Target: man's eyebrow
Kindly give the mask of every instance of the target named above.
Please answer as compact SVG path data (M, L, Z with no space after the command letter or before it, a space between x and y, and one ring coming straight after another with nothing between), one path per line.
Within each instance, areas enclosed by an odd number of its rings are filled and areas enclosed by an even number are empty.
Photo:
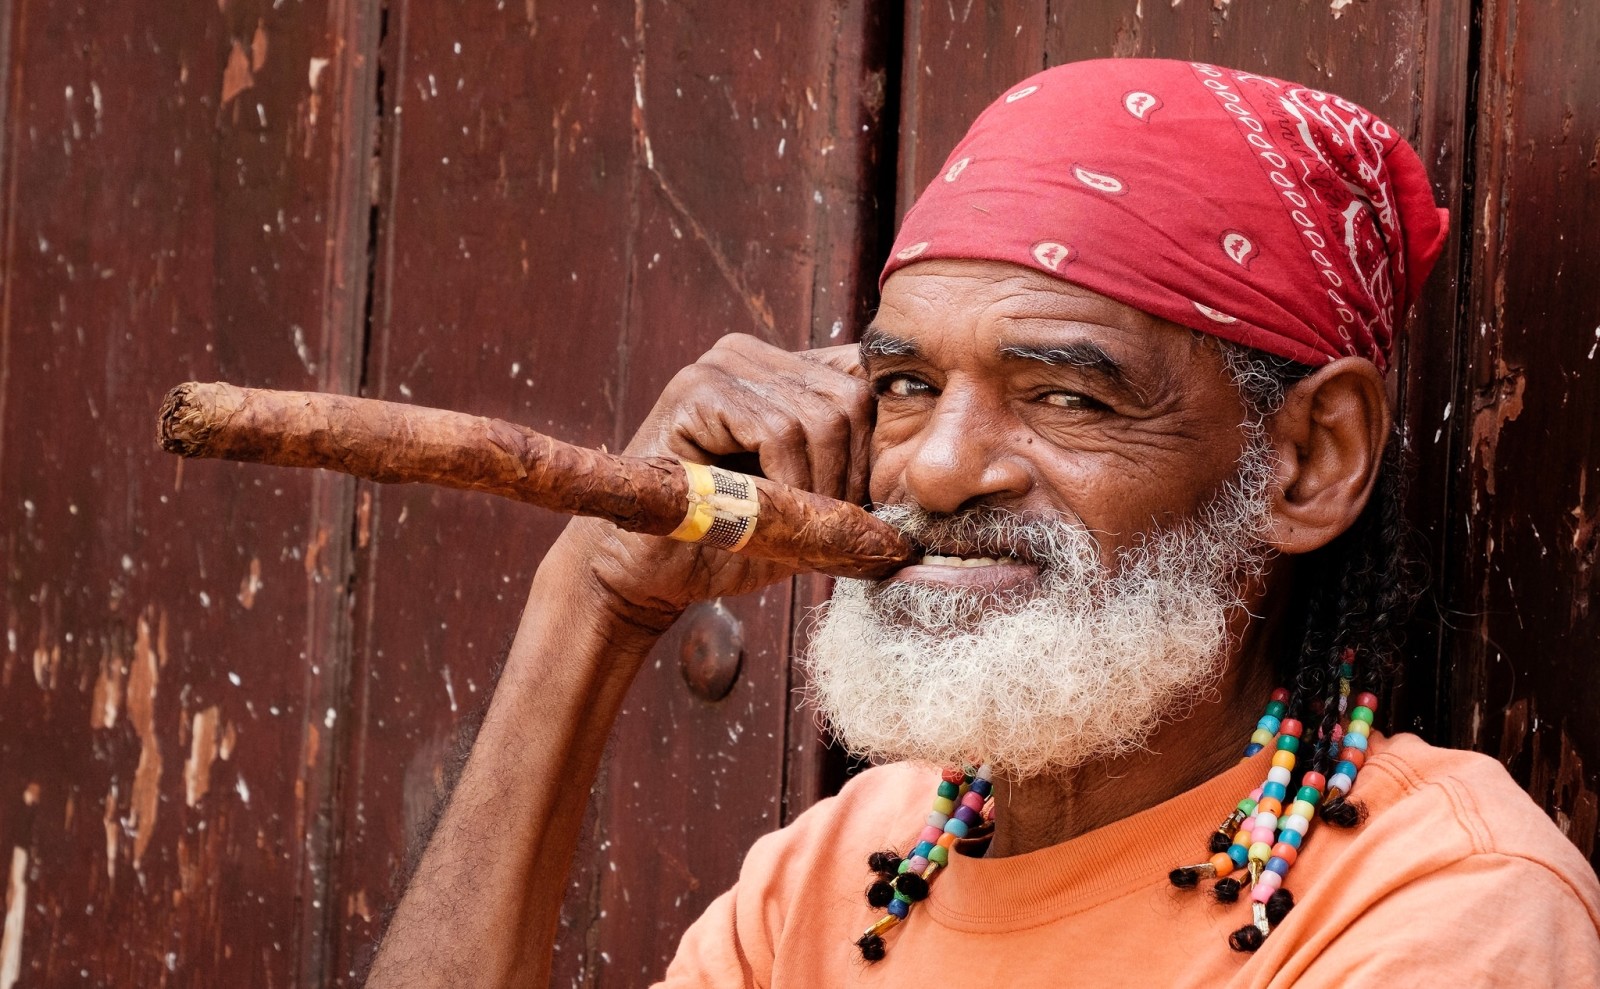
M870 325L864 332L859 344L860 354L863 360L869 357L902 357L919 358L921 354L915 343L909 340L893 336L875 325Z
M1012 345L1000 348L999 355L1005 358L1034 361L1053 366L1069 366L1095 372L1116 383L1125 384L1127 380L1123 366L1098 345L1087 341L1075 341L1059 345L1044 347L1021 345Z

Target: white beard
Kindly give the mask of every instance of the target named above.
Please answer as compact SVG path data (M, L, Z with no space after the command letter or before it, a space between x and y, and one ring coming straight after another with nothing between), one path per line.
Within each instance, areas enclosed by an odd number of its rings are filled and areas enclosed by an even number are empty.
M1152 534L1105 566L1096 540L1084 526L1055 519L1029 519L985 509L940 518L900 505L878 511L924 545L957 538L994 555L1014 551L1041 567L1036 592L1001 596L940 585L839 580L831 601L821 609L804 659L812 698L826 724L852 753L878 762L906 759L949 765L984 759L998 775L1017 780L1141 748L1162 723L1186 717L1196 702L1215 693L1229 642L1229 625L1249 576L1261 573L1267 554L1262 541L1274 462L1254 429L1233 481L1190 521Z

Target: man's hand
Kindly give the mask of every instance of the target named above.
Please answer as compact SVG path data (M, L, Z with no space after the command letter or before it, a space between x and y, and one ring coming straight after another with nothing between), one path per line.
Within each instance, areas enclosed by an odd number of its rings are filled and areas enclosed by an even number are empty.
M776 481L857 504L866 501L873 408L872 394L861 374L855 345L795 353L784 352L749 335L726 335L698 361L675 375L625 451L631 455L672 457L761 475ZM605 597L600 603L622 619L660 632L694 601L746 593L793 574L779 565L658 537L630 534L598 520L583 519L572 522L545 562L565 569L573 580L592 578Z
M657 537L628 534L595 519L574 519L539 567L506 668L455 792L385 935L368 981L369 987L543 985L587 795L625 692L655 641L688 605L698 600L747 592L790 575L778 565ZM674 457L762 473L771 479L856 503L865 500L873 403L850 346L790 355L748 336L730 336L674 378L628 448L628 453Z

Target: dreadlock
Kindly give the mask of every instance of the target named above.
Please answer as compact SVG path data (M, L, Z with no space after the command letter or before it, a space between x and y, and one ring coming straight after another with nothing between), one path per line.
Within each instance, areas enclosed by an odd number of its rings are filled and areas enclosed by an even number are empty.
M1339 751L1332 730L1339 716L1340 666L1353 666L1352 688L1379 694L1393 683L1400 669L1403 626L1416 596L1414 575L1408 562L1403 507L1403 440L1397 424L1386 444L1371 497L1352 527L1322 548L1304 556L1296 570L1298 606L1289 618L1288 641L1299 646L1284 650L1278 657L1280 681L1289 685L1288 717L1303 720L1316 744L1304 768L1328 775ZM1236 344L1222 343L1223 359L1251 414L1263 421L1281 409L1291 386L1317 371L1313 367ZM1323 809L1325 821L1348 828L1361 822L1360 805L1338 799Z

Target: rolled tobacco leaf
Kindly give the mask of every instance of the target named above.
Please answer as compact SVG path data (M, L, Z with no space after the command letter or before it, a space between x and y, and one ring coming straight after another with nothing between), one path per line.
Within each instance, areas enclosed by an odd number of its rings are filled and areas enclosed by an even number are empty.
M914 549L900 532L857 506L763 479L671 458L622 456L574 446L513 423L445 410L332 394L243 388L225 383L189 382L170 390L159 412L158 439L162 448L177 455L334 470L381 483L422 483L486 492L564 513L599 517L630 531L700 543L835 576L882 577L908 563Z

